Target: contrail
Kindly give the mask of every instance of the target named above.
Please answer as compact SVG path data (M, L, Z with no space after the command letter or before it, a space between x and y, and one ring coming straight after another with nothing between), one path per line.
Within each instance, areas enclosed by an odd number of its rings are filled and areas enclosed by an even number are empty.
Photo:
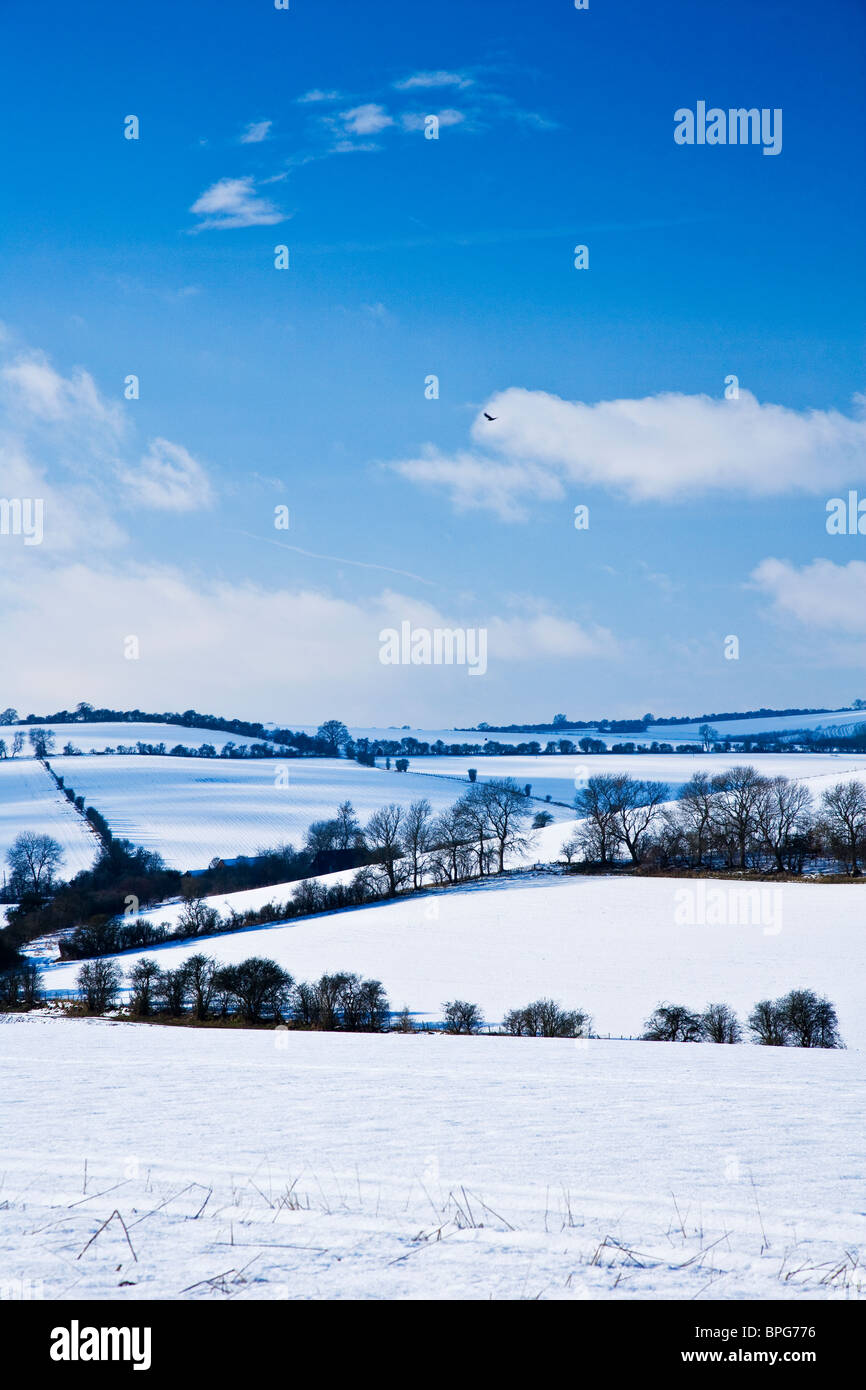
M432 587L438 587L435 582L426 579L411 572L379 564L312 552L297 546L285 543L269 537L261 537L245 531L235 531L234 533L288 550L306 557L374 570L378 570L408 578L425 585Z

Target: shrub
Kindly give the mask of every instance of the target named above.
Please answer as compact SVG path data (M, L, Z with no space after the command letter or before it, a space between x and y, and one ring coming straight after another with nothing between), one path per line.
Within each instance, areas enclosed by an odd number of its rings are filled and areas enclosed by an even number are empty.
M683 1006L664 1003L657 1007L645 1024L644 1041L700 1042L702 1034L702 1022L700 1016Z
M554 823L554 818L552 814L546 811L542 811L537 813L533 819L532 824L532 829L542 829Z
M136 962L128 976L130 988L130 1010L135 1014L145 1017L152 1013L161 975L161 969L154 960L145 957Z
M749 1018L749 1027L756 1042L761 1045L833 1048L842 1048L844 1044L839 1034L836 1010L830 1001L807 989L797 989L774 1001L765 1000L758 1003Z
M261 1022L266 1016L282 1022L286 1010L289 992L293 984L292 977L275 962L267 958L251 957L235 965L222 967L214 984L229 993L243 1019L250 1023Z
M789 1027L787 1018L777 1001L764 1000L756 1004L748 1020L748 1026L757 1044L768 1046L786 1046L789 1040Z
M702 1037L707 1041L720 1044L734 1044L742 1041L742 1030L738 1019L727 1004L707 1004L700 1021Z
M96 959L87 962L81 967L76 978L76 986L77 992L88 1013L101 1014L116 1004L122 981L120 968L114 961L103 959Z
M580 1010L564 1011L552 999L540 999L522 1008L513 1010L506 1014L503 1025L506 1032L514 1036L557 1037L581 1037L588 1036L590 1021L589 1015Z
M292 1016L297 1025L328 1031L343 1030L347 1031L380 1032L388 1026L390 1019L389 1001L380 981L371 979L365 980L352 973L323 974L316 983L299 983L292 992Z
M485 1023L481 1009L475 1004L461 1000L453 1000L443 1003L443 1013L446 1032L457 1034L477 1034Z
M155 996L161 1010L173 1017L183 1016L188 1001L189 989L188 975L185 967L181 966L161 972L155 983Z
M41 981L41 972L35 964L23 960L0 972L0 1006L28 1010L37 1006L42 1000Z
M844 1046L838 1031L838 1020L835 1008L826 998L820 998L812 990L800 989L792 991L777 1002L786 1018L792 1045L801 1047L840 1048Z

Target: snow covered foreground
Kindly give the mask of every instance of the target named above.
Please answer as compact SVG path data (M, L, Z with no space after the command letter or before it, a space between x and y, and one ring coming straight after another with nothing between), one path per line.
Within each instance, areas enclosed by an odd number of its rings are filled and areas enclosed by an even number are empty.
M198 1030L29 1016L8 1016L0 1028L4 1109L0 1202L0 1286L47 1298L675 1298L861 1297L866 1286L859 1254L866 1240L866 1169L862 1148L864 1061L861 1053L592 1041L277 1033L273 1031Z

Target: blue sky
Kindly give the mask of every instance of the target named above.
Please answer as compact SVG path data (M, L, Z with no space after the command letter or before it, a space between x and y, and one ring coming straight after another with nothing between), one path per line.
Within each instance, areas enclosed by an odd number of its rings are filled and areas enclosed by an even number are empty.
M863 342L864 12L860 3L589 3L396 5L227 3L148 4L144 10L108 4L20 6L3 16L4 204L0 282L3 497L45 497L44 544L1 535L4 649L15 653L3 699L27 711L76 701L215 710L301 723L334 713L355 723L433 723L710 711L768 705L841 705L866 692L866 536L826 534L826 500L866 488ZM490 660L483 680L459 668L382 666L378 632L401 622L488 630ZM782 109L783 147L676 145L674 111L707 106ZM589 270L573 268L574 245L589 246ZM589 506L589 530L573 528L574 505ZM140 400L123 399L127 374L140 377ZM289 246L290 269L274 270L275 245ZM274 530L276 505L290 508L290 530ZM126 115L139 116L140 139L123 139ZM423 138L428 114L440 116L439 140ZM723 400L728 375L738 376L740 400ZM428 374L439 376L439 399L424 399ZM739 660L724 658L728 635L739 637Z

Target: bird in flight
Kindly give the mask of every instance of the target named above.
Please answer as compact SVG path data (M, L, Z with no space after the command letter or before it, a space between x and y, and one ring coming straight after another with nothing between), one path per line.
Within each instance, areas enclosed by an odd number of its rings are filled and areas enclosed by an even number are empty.
M483 412L485 419L492 422L499 417L494 417L485 411Z

